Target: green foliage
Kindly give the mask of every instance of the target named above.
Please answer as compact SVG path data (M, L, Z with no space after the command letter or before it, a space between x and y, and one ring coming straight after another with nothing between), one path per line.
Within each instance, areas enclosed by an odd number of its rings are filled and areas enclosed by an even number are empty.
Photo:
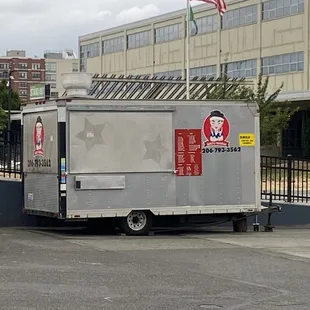
M269 83L269 77L263 77L261 73L258 77L258 81L256 87L241 84L228 94L223 93L221 99L230 99L251 101L257 103L260 115L260 135L261 145L276 145L283 129L287 128L289 121L293 114L297 112L298 108L292 106L291 102L277 102L277 98L283 87L283 82L278 89L269 95L267 92ZM226 84L229 79L226 73L227 68L223 75L223 84Z
M0 106L0 130L4 128L6 126L7 118L7 114Z
M7 85L7 80L2 80L0 83L0 106L5 110L9 109L8 108L8 93L9 91ZM11 110L20 110L20 107L21 101L17 92L12 91L12 96L11 94L12 101Z
M9 109L8 108L8 100L9 90L7 86L7 80L4 80L0 81L0 130L4 128L6 125L7 120L7 116L5 110ZM11 105L11 110L20 110L20 106L21 102L18 93L12 91L11 98L12 98Z

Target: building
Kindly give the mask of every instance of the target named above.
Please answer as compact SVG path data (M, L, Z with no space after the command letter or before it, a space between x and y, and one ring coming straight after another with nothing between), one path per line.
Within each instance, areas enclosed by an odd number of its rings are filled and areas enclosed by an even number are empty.
M26 57L26 51L24 50L9 50L6 52L6 56L9 57Z
M18 93L22 101L26 101L29 99L29 95L30 85L38 83L44 83L45 79L45 60L41 58L32 58L26 57L25 51L20 51L14 50L12 51L7 51L7 56L0 56L0 79L7 79L10 66L11 64L12 74L11 72L12 80L12 89Z
M302 0L226 0L228 10L221 19L214 6L206 3L194 7L195 17L199 30L196 36L191 30L190 45L190 75L211 77L220 75L224 64L227 64L228 74L232 77L245 77L255 82L260 71L265 75L269 75L269 91L274 90L284 81L283 93L301 92L309 89L310 77L309 68L309 52L310 32L309 28L310 12L309 2ZM149 75L186 76L186 9L86 35L79 36L79 48L80 70L95 73ZM295 115L288 129L284 132L282 145L284 154L290 153L299 155L305 151L305 139L303 131L304 124L310 121L310 114L300 112Z
M220 74L222 63L228 63L228 73L234 77L244 77L255 79L259 72L271 75L270 82L273 88L284 81L284 91L309 89L309 71L304 69L308 66L309 38L309 6L308 1L300 0L269 1L255 0L239 0L231 1L227 0L228 10L222 20L212 4L204 4L194 7L199 32L195 37L192 33L190 40L190 61L191 75L215 76ZM141 21L97 32L79 37L79 47L80 69L91 73L138 74L152 74L185 75L186 59L186 35L186 9Z
M73 51L74 50L66 50L62 51L45 51L44 56L46 64L46 76L45 80L46 84L51 84L51 98L56 98L62 95L65 91L62 85L61 78L61 74L65 73L74 72L78 72L79 63L77 57Z

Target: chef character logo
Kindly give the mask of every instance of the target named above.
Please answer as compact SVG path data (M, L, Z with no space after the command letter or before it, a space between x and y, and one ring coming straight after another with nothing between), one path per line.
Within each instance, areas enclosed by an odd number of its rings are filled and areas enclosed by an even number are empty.
M33 136L34 142L34 156L44 156L44 147L43 149L44 143L44 128L42 120L43 119L39 116L38 115L34 128L34 132Z
M229 142L227 141L230 131L230 125L228 120L222 112L218 110L213 110L208 117L204 120L203 127L203 132L205 137L207 141L205 141L204 146L228 146Z

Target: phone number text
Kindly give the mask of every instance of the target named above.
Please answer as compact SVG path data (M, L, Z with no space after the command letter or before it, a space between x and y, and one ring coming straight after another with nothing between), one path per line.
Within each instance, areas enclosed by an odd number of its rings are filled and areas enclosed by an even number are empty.
M221 147L219 148L204 148L202 149L202 153L234 153L241 152L241 147Z
M36 159L32 160L28 160L28 167L31 168L49 167L51 167L51 160L49 159Z

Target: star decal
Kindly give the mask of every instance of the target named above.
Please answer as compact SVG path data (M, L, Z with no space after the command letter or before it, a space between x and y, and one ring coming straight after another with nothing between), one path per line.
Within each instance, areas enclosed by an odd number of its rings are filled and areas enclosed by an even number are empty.
M81 140L85 142L85 145L87 149L87 151L91 150L95 145L104 145L106 144L102 136L102 132L105 126L105 124L103 124L93 125L85 116L84 130L77 134L76 137Z
M144 141L145 146L146 148L146 152L143 158L143 160L147 159L151 159L155 161L158 164L160 164L161 158L163 154L164 153L168 151L164 146L163 148L163 146L160 134L154 141Z

